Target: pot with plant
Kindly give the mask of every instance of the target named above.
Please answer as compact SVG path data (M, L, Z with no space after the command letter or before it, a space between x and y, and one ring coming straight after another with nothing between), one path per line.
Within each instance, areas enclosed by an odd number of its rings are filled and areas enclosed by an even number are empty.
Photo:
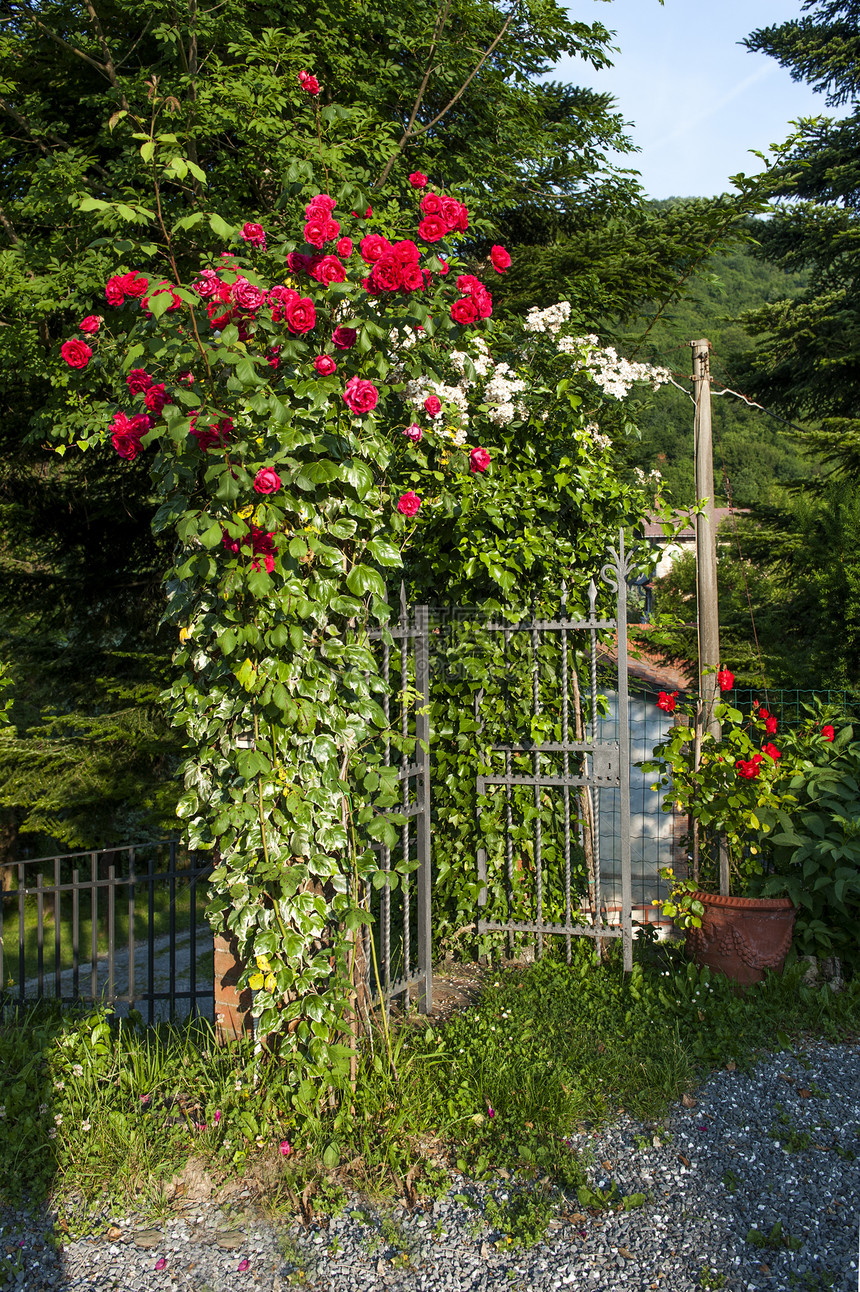
M642 768L660 773L654 790L664 789L663 811L681 810L688 816L691 874L680 877L667 867L660 874L671 886L670 897L654 901L685 932L690 958L745 985L760 981L767 970L782 971L792 940L798 905L786 893L798 894L789 877L777 875L779 851L773 844L791 830L791 815L806 779L833 738L833 728L814 715L802 729L779 734L776 716L757 703L747 716L722 697L734 687L732 672L722 668L717 675L720 691L712 712L720 734L703 724L701 704L677 704L677 694L660 693L658 708L677 714L678 721ZM731 891L719 892L719 850L727 851Z

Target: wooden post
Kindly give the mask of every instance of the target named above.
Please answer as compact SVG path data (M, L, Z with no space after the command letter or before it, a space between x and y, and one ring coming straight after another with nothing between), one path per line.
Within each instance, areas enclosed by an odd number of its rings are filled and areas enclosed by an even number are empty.
M691 341L695 405L694 439L695 445L696 505L697 605L700 713L698 722L719 741L722 729L713 714L717 696L717 671L720 665L716 537L714 514L714 487L709 354L709 343L707 339ZM725 843L722 839L719 844L720 864L720 893L726 896L729 891L728 855Z

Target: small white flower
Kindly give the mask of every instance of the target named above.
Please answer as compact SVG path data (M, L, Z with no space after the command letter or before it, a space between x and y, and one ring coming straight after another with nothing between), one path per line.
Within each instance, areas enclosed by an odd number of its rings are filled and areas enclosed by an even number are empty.
M54 1119L55 1125L58 1126L62 1124L63 1118L63 1114L55 1114Z
M39 1105L39 1115L45 1115L48 1110L48 1105L44 1103Z
M51 1127L48 1132L48 1137L51 1139L55 1139L58 1133L56 1127Z
M65 1087L65 1083L61 1080L54 1082L54 1089L58 1091L62 1091Z
M89 1132L91 1129L91 1124L87 1119L81 1123L81 1129L85 1132Z
M77 1063L72 1066L72 1071L75 1076L79 1077L83 1076L83 1065Z

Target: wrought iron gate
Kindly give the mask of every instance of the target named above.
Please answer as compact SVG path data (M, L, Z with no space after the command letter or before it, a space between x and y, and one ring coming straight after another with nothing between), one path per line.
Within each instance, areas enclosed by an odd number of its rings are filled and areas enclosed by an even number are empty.
M397 849L374 843L383 873L390 874L396 862L417 859L417 869L402 876L398 889L367 890L368 906L374 917L373 929L364 929L364 953L367 987L371 997L377 997L380 989L387 1000L401 995L408 1001L411 988L418 988L418 1011L428 1014L432 1008L431 843L429 680L429 615L427 605L407 607L404 588L401 584L399 619L386 629L369 633L380 653L380 672L386 687L382 703L387 721L398 726L404 741L415 743L412 752L403 752L398 759L390 741L386 741L384 762L388 766L397 765L402 798L396 813L404 819Z
M523 658L531 675L533 726L540 728L548 704L541 690L541 674L554 685L550 716L557 740L518 738L491 744L489 754L496 766L477 776L478 813L495 811L494 846L478 848L479 907L486 912L492 885L495 911L477 921L478 934L506 933L510 953L525 934L540 957L546 936L564 937L570 962L572 937L610 938L622 938L624 969L632 969L632 888L630 842L630 748L628 710L626 582L630 567L621 533L618 547L599 575L616 593L616 618L597 618L597 585L591 580L588 618L567 619L563 595L560 619L516 623L485 623L482 630L505 637L505 657ZM604 873L594 796L607 788L619 790L620 823L613 865L620 874L620 920L610 923L604 897ZM617 633L618 740L599 740L598 633ZM588 633L588 714L591 737L577 728L580 696L571 635ZM575 870L587 875L586 913L577 912L573 882ZM480 719L481 693L475 703L476 718ZM531 823L531 842L525 836L525 823ZM546 834L548 825L553 835L549 849ZM577 826L582 826L581 845L577 840ZM581 852L575 867L574 850Z

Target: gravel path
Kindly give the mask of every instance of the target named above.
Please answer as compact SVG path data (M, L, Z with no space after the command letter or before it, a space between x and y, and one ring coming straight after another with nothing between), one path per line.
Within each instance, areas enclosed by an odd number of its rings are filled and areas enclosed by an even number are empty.
M750 1073L721 1071L699 1090L693 1107L679 1107L657 1128L624 1119L600 1133L572 1135L571 1145L588 1160L591 1187L605 1189L614 1181L620 1195L645 1194L648 1201L628 1211L589 1212L574 1201L542 1242L527 1250L514 1248L484 1221L483 1208L491 1192L501 1204L517 1194L514 1181L488 1188L463 1182L426 1211L382 1210L357 1201L324 1229L274 1226L261 1218L204 1204L151 1229L121 1218L98 1239L69 1241L58 1255L43 1244L49 1217L21 1212L0 1215L0 1288L37 1292L234 1292L279 1292L293 1286L336 1292L390 1289L405 1292L517 1289L527 1292L554 1292L559 1288L682 1292L721 1287L733 1292L857 1292L860 1213L860 1045L813 1045L804 1053L771 1056Z

